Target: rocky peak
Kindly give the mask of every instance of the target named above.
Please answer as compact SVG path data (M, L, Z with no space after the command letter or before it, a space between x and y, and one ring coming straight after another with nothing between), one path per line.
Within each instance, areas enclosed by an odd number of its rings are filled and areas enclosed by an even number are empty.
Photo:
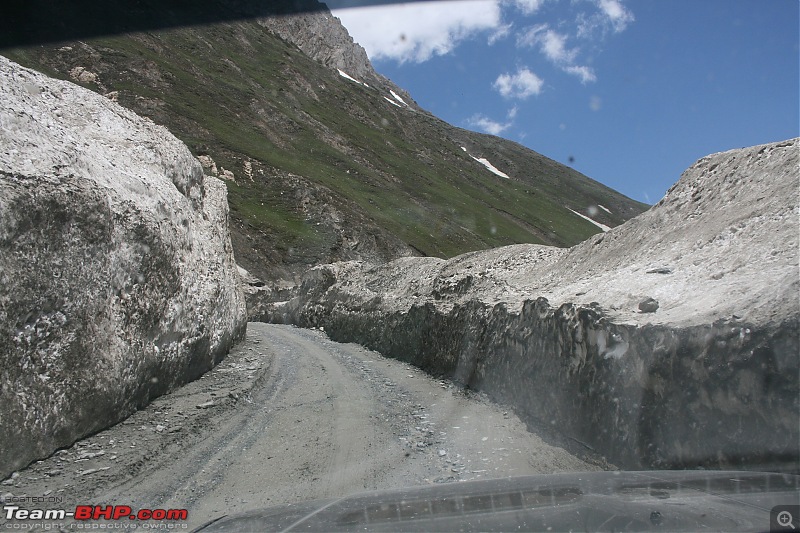
M283 15L259 19L259 23L285 40L297 45L305 54L329 67L341 69L358 78L373 78L377 77L364 49L354 41L338 18L334 17L326 7L325 9L292 15Z
M355 42L339 19L333 15L325 4L312 0L295 7L291 13L257 19L260 25L285 40L295 45L309 57L332 69L338 69L359 80L397 93L408 103L414 102L409 94L375 71L364 48Z

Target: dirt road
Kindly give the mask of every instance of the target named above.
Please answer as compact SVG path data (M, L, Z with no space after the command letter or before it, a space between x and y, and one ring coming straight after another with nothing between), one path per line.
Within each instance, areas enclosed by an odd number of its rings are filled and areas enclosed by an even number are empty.
M333 343L322 332L251 322L246 337L219 366L199 380L158 399L123 422L29 467L2 482L0 489L4 503L27 508L72 508L77 505L127 505L135 509L189 509L188 528L219 516L277 504L342 495L366 490L517 475L600 469L597 462L588 463L530 433L512 412L467 394L444 381L437 380L412 367L354 345ZM0 516L4 528L12 522Z

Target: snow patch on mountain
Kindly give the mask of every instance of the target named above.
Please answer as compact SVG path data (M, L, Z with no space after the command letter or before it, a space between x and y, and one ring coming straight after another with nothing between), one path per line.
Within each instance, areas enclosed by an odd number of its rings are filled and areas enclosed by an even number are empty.
M393 100L389 98L384 96L384 99L391 104L397 107L402 108L402 106Z
M611 227L598 222L589 217L571 209L567 208L569 210L573 213L586 220L592 223L601 229L605 232L610 230Z
M498 169L493 165L485 158L478 158L471 156L475 160L485 166L488 170L497 175L507 179L511 179L508 175Z
M487 159L483 158L479 158L474 156L467 151L466 147L461 146L461 149L468 154L471 158L485 166L489 171L503 178L510 179L508 175L498 169L491 163Z
M396 93L392 90L390 90L390 93L394 99L401 103L403 105L407 106L408 104Z
M345 72L340 69L337 69L340 76L346 79L351 81L368 88L369 86L365 83L356 79L349 75Z

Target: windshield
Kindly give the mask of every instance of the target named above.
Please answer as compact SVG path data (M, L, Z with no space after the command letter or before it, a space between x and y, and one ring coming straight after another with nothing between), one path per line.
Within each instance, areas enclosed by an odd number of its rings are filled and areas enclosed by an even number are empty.
M10 10L0 48L0 360L2 369L0 525L10 529L111 527L191 529L218 519L251 513L243 529L292 529L329 507L343 529L671 529L763 530L796 527L800 462L800 300L798 176L800 96L800 14L797 2L630 2L619 0L479 0L394 3L308 1L197 6L76 6ZM678 512L674 506L699 494L717 497L707 516L696 502ZM381 496L348 502L338 500L361 491Z

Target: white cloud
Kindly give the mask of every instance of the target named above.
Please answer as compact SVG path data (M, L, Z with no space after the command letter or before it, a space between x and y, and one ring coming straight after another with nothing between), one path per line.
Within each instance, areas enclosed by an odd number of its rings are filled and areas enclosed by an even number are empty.
M541 40L541 46L544 53L551 61L558 63L565 63L572 62L577 54L577 49L566 49L566 36L552 30L547 30L544 34Z
M578 38L592 39L595 33L602 25L599 15L588 16L584 13L580 13L577 18L577 30L576 34Z
M595 0L595 4L598 9L596 13L589 15L582 13L578 16L578 29L577 33L578 37L592 39L599 33L601 37L610 32L619 33L625 30L629 24L635 20L634 15L628 10L624 6L620 0Z
M544 81L527 68L522 68L512 75L507 73L500 75L492 85L503 97L525 99L532 95L536 95L540 94Z
M452 51L459 42L482 32L502 32L501 13L499 0L454 0L445 2L419 2L343 9L333 9L334 13L342 22L356 42L365 48L371 59L393 59L400 62L423 62L436 55L444 55Z
M514 23L510 23L501 25L489 36L488 40L488 44L491 45L495 44L498 41L505 38L510 34Z
M587 83L596 81L596 76L591 68L586 66L566 66L562 69L568 73L576 76L580 78L582 83L586 84Z
M539 24L531 28L519 38L519 44L531 46L539 46L542 53L551 61L555 63L571 63L575 58L579 49L568 49L566 45L567 36L550 29L547 24Z
M539 24L531 28L519 38L518 45L537 46L545 57L564 71L580 78L583 84L596 81L596 76L590 67L574 64L579 52L579 48L568 48L567 43L568 35L551 30L547 24Z
M600 9L612 26L615 32L619 33L625 29L629 23L634 21L634 16L630 11L626 10L619 0L599 0L598 3Z
M487 133L494 135L498 135L509 128L512 124L512 122L500 123L489 118L481 114L475 114L467 122L471 127L475 127Z
M526 15L530 15L534 14L539 10L546 0L513 0L513 4L522 11L522 13Z

